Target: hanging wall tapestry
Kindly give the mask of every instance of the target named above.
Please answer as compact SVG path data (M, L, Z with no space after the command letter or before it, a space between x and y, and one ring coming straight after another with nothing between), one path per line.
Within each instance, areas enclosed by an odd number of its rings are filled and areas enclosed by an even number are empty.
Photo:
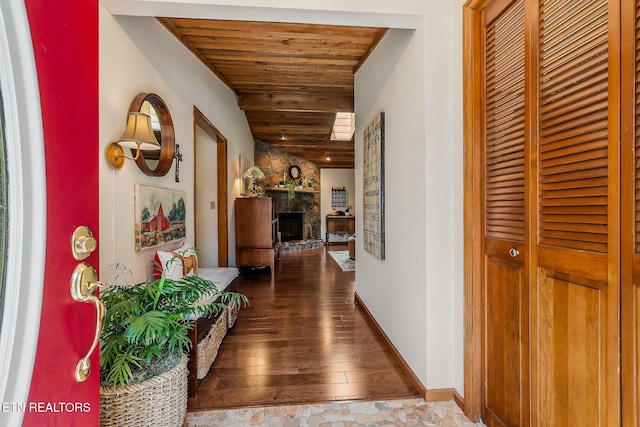
M186 214L186 192L182 191L163 188L139 184L135 184L135 250L138 251L185 238L186 234L185 222Z
M384 112L380 112L364 132L364 149L363 156L364 160L363 195L363 239L364 249L383 261L385 258L384 200Z

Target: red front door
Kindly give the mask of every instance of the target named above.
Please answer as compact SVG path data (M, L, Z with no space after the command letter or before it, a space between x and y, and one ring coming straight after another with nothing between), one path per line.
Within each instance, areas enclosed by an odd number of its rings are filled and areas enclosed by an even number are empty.
M23 422L23 426L99 426L99 361L97 351L91 358L93 369L87 381L77 382L74 375L77 362L86 355L93 341L96 327L96 310L92 305L73 301L70 292L70 279L78 261L74 258L71 248L71 236L79 225L87 226L96 234L99 228L98 207L98 0L25 0L34 51L41 102L46 170L46 252L42 310L37 352L29 396ZM98 256L96 250L86 261L98 269Z

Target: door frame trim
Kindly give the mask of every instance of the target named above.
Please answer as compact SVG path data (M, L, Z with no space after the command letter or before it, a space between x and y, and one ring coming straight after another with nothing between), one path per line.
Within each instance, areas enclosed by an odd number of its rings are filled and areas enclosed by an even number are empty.
M217 170L218 236L218 267L228 267L229 263L228 210L228 169L227 140L223 135L195 105L194 108L193 136L194 158L197 154L196 149L196 127L199 127L213 139L217 142ZM197 236L197 218L194 210L194 236ZM193 181L195 186L197 172L194 161L194 174ZM195 198L197 197L194 191L194 206L197 206Z
M480 166L482 161L481 145L483 128L482 109L482 76L483 68L482 19L481 12L491 0L468 0L463 7L463 102L464 184L464 324L464 413L472 420L477 421L481 410L482 334L481 295L482 271L482 215L477 215L481 212L482 200L482 171Z

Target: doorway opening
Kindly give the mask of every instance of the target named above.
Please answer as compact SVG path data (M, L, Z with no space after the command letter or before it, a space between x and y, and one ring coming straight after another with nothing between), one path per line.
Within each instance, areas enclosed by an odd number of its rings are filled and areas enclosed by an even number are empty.
M198 145L198 135L208 135L208 147L204 157L210 160L215 156L215 164L216 194L207 198L202 194L198 194L197 187L194 196L194 202L196 207L194 217L195 243L196 247L202 248L207 245L208 238L205 231L215 229L217 236L217 265L210 266L228 267L228 203L227 188L228 184L227 163L227 140L222 134L204 115L198 108L194 106L194 156L197 160L206 144ZM199 162L196 162L194 174L195 185L198 186L199 181L212 180L215 178L209 173L205 173L206 167L198 167ZM205 213L217 210L217 214L213 218ZM203 224L208 224L204 231L200 228L204 228ZM215 141L215 148L211 147ZM215 259L210 263L215 264ZM199 147L201 152L197 152Z

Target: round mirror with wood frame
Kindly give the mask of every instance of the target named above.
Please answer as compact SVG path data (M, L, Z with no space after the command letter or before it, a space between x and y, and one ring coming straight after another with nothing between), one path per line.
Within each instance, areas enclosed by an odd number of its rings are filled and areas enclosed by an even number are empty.
M148 176L160 177L166 175L172 166L175 152L175 137L172 119L168 109L161 97L153 93L141 93L133 99L130 107L129 112L144 112L148 114L146 103L148 103L158 119L160 130L153 129L157 139L161 146L161 151L149 151L141 150L139 156L135 161L141 171Z

